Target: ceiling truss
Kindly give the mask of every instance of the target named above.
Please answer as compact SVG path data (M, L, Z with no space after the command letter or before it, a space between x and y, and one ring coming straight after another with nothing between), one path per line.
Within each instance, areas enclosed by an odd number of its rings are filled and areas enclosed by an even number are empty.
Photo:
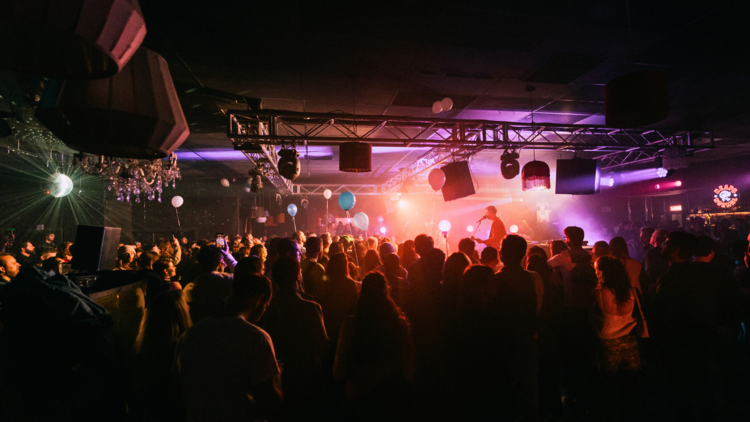
M278 175L278 157L273 146L286 144L331 145L354 141L364 141L376 146L426 147L433 148L382 185L378 193L391 192L408 181L423 176L426 171L449 160L465 160L485 149L519 149L531 148L543 150L574 151L585 157L600 159L603 170L655 160L667 147L680 146L689 154L714 148L713 133L708 131L667 131L635 129L617 129L594 125L509 122L371 115L357 115L342 113L311 113L271 110L228 110L229 123L227 135L233 142L235 149L241 150L257 165L262 165L270 181L284 194L294 193L291 182Z

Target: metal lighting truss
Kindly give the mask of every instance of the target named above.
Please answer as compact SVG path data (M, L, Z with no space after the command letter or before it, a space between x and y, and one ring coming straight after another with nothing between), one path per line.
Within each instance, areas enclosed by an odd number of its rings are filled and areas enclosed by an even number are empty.
M308 145L333 145L345 142L364 141L376 146L428 147L432 149L383 185L384 192L453 157L466 159L484 149L522 149L531 147L541 150L576 151L587 157L602 160L602 168L606 169L653 160L668 146L682 146L687 154L714 148L713 132L704 131L665 131L634 129L614 129L603 126L550 123L497 122L499 121L428 118L402 116L358 115L342 113L313 113L271 110L228 110L229 121L228 134L236 149L246 151L260 148L272 150L269 146L306 141ZM279 174L275 168L270 168L268 174ZM699 138L702 142L693 142Z
M332 191L332 195L335 196L345 191L349 191L358 196L370 196L381 195L389 193L385 188L383 184L294 184L292 194L307 196L322 196L327 188ZM409 193L428 194L435 194L436 192L427 185L415 184L408 187ZM392 190L390 193L394 194L398 193Z
M282 195L292 194L292 182L282 177L279 172L278 167L279 156L274 145L265 143L255 145L251 148L239 148L250 161L273 185ZM265 125L261 123L251 128L243 128L238 126L237 119L230 115L229 118L230 131L232 126L236 126L237 131L250 130L262 134L267 134L268 131Z

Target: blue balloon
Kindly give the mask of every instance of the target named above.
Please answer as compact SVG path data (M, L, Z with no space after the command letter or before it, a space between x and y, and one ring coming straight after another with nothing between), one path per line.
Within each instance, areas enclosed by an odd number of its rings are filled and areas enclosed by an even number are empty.
M352 209L356 203L356 199L353 193L348 191L344 191L346 192L341 193L338 200L340 206L344 211L348 211Z
M297 213L297 207L295 204L291 203L292 204L289 204L287 208L287 212L294 218Z
M355 214L353 218L353 221L356 226L360 229L364 231L367 231L369 226L369 218L364 212L360 212L356 214Z

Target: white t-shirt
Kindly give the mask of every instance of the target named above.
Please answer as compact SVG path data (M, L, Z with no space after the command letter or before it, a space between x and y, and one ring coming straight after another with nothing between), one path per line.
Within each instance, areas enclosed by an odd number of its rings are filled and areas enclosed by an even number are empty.
M189 329L181 339L177 346L174 365L172 371L180 377L180 384L188 422L207 421L253 421L261 419L251 394L252 388L277 375L279 371L271 338L265 331L239 317L222 317L208 317Z

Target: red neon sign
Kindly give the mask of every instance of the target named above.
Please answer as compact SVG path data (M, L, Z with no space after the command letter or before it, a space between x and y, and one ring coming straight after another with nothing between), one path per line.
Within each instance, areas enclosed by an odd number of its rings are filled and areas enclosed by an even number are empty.
M732 208L737 204L739 198L739 194L738 189L731 185L724 184L726 185L719 185L718 188L714 189L714 203L721 208L727 209Z

